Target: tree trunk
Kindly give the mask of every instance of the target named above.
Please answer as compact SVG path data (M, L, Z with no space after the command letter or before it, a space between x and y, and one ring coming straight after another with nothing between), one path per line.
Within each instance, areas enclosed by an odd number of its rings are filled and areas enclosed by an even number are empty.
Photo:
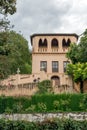
M83 81L81 79L80 84L80 92L83 93Z

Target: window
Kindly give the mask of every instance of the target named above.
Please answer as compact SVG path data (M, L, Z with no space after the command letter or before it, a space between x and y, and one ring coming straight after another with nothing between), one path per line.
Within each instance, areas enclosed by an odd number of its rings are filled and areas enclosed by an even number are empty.
M52 61L52 72L58 72L58 61Z
M47 72L47 61L41 61L40 64L40 71L45 70L43 71Z
M62 41L62 47L65 47L66 45L66 40L64 38Z
M58 47L58 40L55 38L54 38L51 43L51 47Z
M39 47L43 46L42 45L42 39L40 39L39 42Z
M47 48L47 39L44 39L44 44L43 42L45 48L46 46Z
M63 65L64 72L66 72L66 69L67 65L71 62L67 61L65 61L64 60Z
M69 47L71 42L70 38L69 40L68 38L67 43L65 39L63 39L62 42L62 47Z
M71 41L69 38L67 41L67 45L69 48Z
M43 42L42 39L39 39L39 47L47 47L47 39L43 39L45 40Z

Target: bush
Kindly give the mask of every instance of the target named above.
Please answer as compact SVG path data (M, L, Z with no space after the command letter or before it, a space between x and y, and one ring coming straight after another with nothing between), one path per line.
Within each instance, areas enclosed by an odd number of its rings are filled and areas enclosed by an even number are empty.
M87 99L86 101L87 97L86 94L56 94L58 95L50 94L45 94L41 95L42 94L38 95L34 95L31 97L9 97L1 96L0 99L0 113L3 113L8 111L9 114L9 110L8 109L12 110L13 113L21 113L42 112L53 112L57 111L64 112L82 112L87 110ZM81 107L81 103L82 101L82 105Z
M62 110L67 111L69 109L69 105L70 103L69 99L65 100L61 100L61 103L60 101L62 108Z
M50 80L45 80L43 81L38 83L39 92L38 90L38 92L39 94L50 93L52 92L52 85Z
M58 119L54 120L50 121L52 120L46 120L42 122L35 122L19 121L14 121L4 120L0 120L0 130L87 130L87 121L79 121L63 119Z
M5 109L5 113L8 114L12 114L13 112L13 110L8 107Z
M17 102L19 103L15 103L13 106L13 109L14 113L18 113L22 112L23 108L22 104L20 103L22 102Z
M80 103L80 107L83 111L87 111L87 94L84 94L84 95Z
M53 102L54 110L59 110L60 104L60 102L56 100Z
M44 103L38 103L37 107L38 105L38 111L41 112L46 112L47 108L46 104Z
M31 106L25 109L25 112L34 112L35 110L36 105L35 107L35 105L31 105Z

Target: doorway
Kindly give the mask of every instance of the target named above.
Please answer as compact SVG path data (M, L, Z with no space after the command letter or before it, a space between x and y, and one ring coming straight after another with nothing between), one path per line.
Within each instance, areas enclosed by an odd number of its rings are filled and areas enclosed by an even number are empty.
M53 86L60 86L60 78L57 76L53 76L51 77L52 85Z

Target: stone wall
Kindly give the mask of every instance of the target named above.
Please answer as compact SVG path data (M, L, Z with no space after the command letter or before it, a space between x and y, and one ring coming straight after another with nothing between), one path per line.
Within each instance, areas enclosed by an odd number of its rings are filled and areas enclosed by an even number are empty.
M36 113L32 114L0 114L0 119L4 119L2 118L6 119L11 120L23 120L33 122L41 121L40 122L42 121L51 119L56 118L63 119L64 118L76 120L80 121L85 120L87 120L87 113L85 112L81 113L40 113L36 114L38 113L34 114Z
M28 83L24 84L14 85L4 86L0 86L0 95L11 96L30 96L36 93L38 89L36 83Z

